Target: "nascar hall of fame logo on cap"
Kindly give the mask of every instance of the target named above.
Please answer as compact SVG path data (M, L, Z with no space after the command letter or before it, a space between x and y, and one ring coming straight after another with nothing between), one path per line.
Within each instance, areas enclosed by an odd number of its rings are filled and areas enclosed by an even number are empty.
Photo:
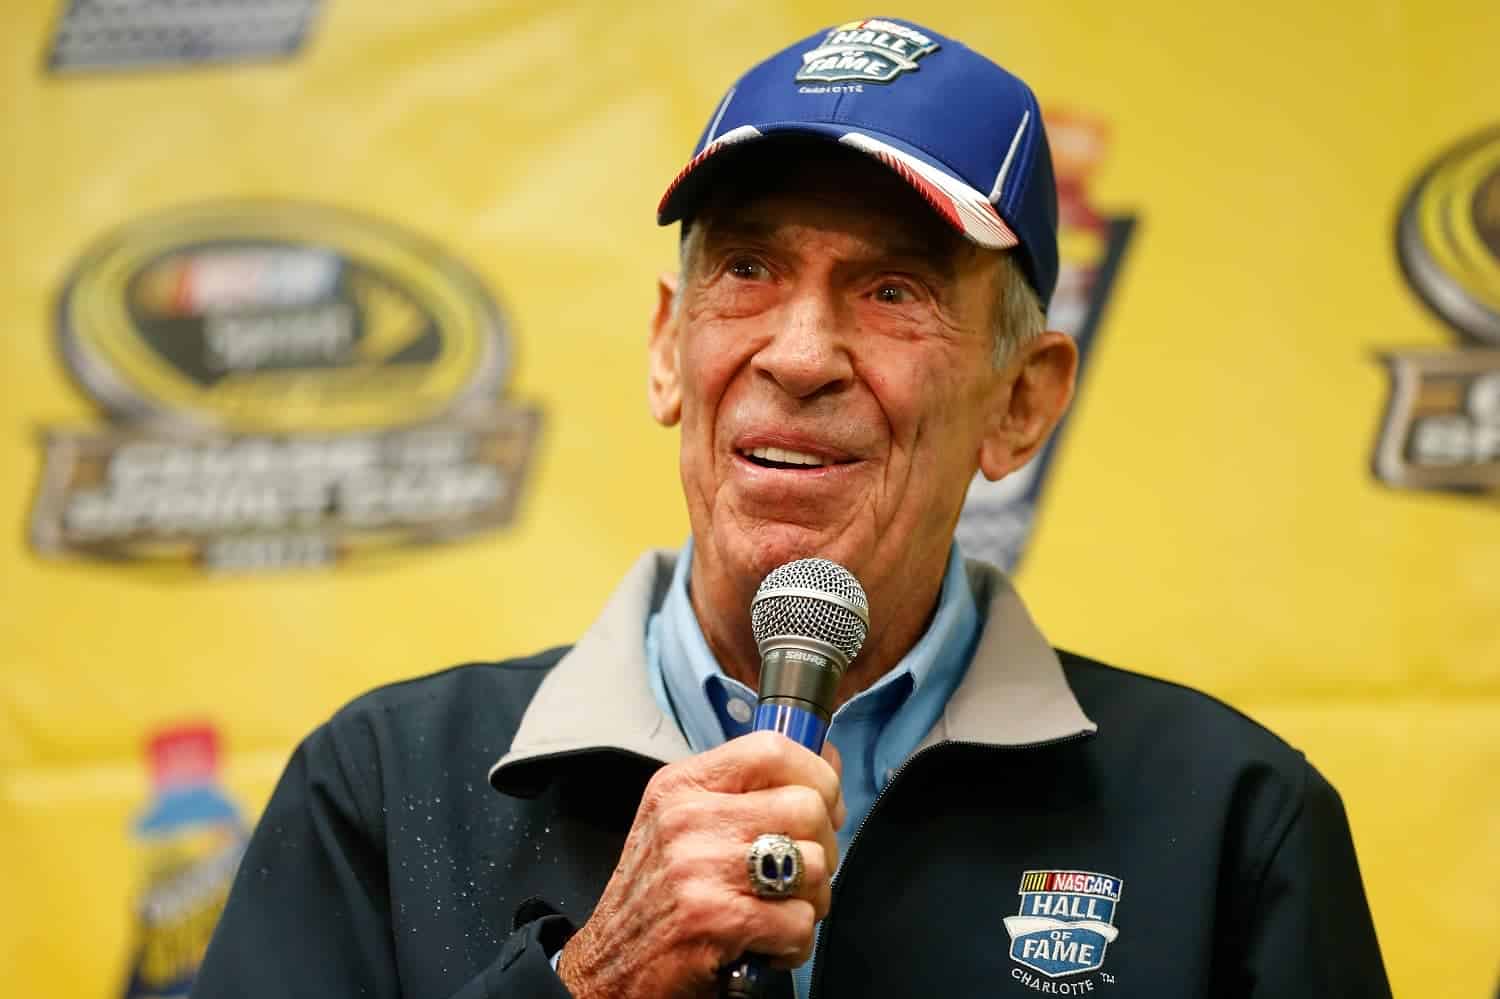
M1458 333L1461 350L1393 351L1382 357L1391 374L1392 388L1373 463L1376 476L1393 487L1493 495L1500 492L1500 126L1464 140L1437 158L1413 185L1400 210L1396 236L1398 257L1410 285L1434 313Z
M1123 883L1113 876L1091 872L1044 870L1025 872L1021 878L1019 914L1005 917L1004 923L1011 940L1010 957L1019 964L1051 979L1101 969L1108 945L1119 935L1114 921ZM1041 991L1054 991L1017 968L1012 977Z
M58 22L46 66L55 73L255 61L290 57L300 50L322 4L319 0L71 0Z
M1089 189L1092 177L1103 161L1108 141L1108 126L1101 119L1077 112L1050 109L1043 113L1052 153L1059 203L1059 279L1047 315L1048 327L1073 336L1080 355L1079 385L1081 390L1105 309L1136 224L1134 215L1103 211L1095 205ZM970 487L956 533L967 555L984 559L1010 571L1021 558L1038 505L1045 477L1066 429L1066 418L1036 457L1017 471L994 483L977 474Z
M541 420L538 410L501 399L510 366L509 341L500 311L477 278L440 249L402 229L324 207L276 202L200 205L131 223L105 236L84 254L61 294L57 314L62 355L78 382L104 409L111 423L104 431L51 429L45 433L45 468L31 522L37 551L118 560L176 560L227 571L327 564L372 549L448 539L504 525L512 515Z
M919 70L918 61L940 48L932 38L909 26L888 20L871 18L842 24L830 30L818 47L802 54L803 64L795 76L796 82L831 82L854 81L881 84L889 83L905 73Z

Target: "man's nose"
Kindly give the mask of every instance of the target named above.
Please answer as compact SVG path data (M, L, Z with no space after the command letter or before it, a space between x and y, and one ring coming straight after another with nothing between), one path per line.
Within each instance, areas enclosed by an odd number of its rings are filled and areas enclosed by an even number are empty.
M824 294L805 294L788 303L782 313L777 329L755 355L753 361L755 371L773 381L785 392L794 398L805 399L823 392L836 391L850 384L853 378L853 366L841 327L838 306Z

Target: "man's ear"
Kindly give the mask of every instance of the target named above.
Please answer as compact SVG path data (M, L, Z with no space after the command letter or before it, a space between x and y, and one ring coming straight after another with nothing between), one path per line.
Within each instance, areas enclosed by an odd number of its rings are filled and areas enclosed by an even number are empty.
M648 383L648 400L653 418L666 427L674 426L681 419L682 397L677 347L679 318L675 308L678 285L678 275L666 271L658 278L658 301L651 322L651 332L648 345L649 378Z
M1000 374L1001 385L997 388L979 458L979 468L991 482L1000 479L1024 465L1043 445L1062 417L1072 397L1078 362L1078 350L1072 338L1061 332L1047 331L1022 346Z

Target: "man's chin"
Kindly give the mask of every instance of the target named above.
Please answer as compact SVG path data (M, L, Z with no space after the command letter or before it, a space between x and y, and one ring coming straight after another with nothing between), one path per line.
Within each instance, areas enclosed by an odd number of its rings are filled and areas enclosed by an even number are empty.
M758 586L764 577L779 566L799 559L816 557L830 559L848 567L852 556L861 549L842 533L831 529L783 522L770 522L757 525L753 531L726 532L716 547L728 564L726 570L746 576L742 583Z

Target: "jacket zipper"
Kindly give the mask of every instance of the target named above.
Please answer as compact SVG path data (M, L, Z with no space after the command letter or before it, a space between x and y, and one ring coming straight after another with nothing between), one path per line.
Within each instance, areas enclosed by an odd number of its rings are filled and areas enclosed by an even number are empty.
M897 768L873 801L870 808L851 837L848 849L830 885L830 908L828 918L818 925L813 960L813 974L810 982L808 999L818 996L825 967L823 960L826 942L823 932L825 923L832 917L836 907L843 870L848 867L854 855L862 833L903 773L920 758L944 747L963 747L998 752L1022 751L1059 745L1091 737L1094 732L1084 731L1054 739L1016 745L1005 745L968 741L946 741L926 747L909 757Z

